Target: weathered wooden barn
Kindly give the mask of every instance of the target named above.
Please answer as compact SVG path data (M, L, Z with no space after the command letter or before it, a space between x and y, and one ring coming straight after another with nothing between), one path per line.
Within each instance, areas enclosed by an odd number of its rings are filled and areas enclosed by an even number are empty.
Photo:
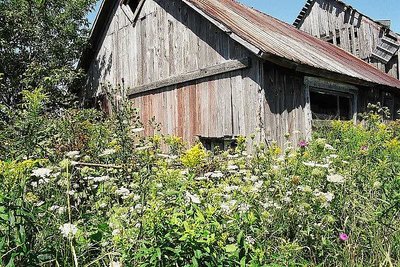
M399 56L400 36L390 29L390 20L384 20L376 21L365 15L343 2L338 0L308 0L294 23L297 28L319 38L338 46L369 63L393 77L400 79Z
M400 81L387 75L345 51L265 14L231 0L133 0L127 1L105 0L97 17L90 39L90 48L82 56L80 64L88 73L87 89L82 95L83 100L89 102L104 93L103 83L119 84L125 87L128 96L140 110L141 119L144 123L154 117L161 125L162 133L177 135L190 142L200 139L206 146L228 142L240 135L249 136L254 134L254 142L268 142L274 140L283 146L285 133L290 133L292 141L310 137L313 119L332 119L355 120L358 112L364 111L367 103L374 102L382 95L390 94L392 109L400 109L399 93ZM152 134L152 129L146 126L146 134Z

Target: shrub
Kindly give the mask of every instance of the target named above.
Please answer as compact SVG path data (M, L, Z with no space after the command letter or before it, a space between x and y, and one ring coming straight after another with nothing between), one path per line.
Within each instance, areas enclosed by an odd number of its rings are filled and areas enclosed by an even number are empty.
M61 117L40 116L49 132L39 144L32 142L27 150L21 143L15 143L12 161L3 150L0 168L0 244L1 264L5 266L271 266L394 266L400 265L400 162L399 123L379 123L372 127L334 121L328 132L319 133L308 143L303 141L300 146L283 150L275 145L267 147L261 144L250 154L240 148L212 155L197 144L185 151L178 138L154 136L150 138L140 138L140 122L128 131L122 127L129 115L121 115L104 118L99 112L91 110L68 110Z

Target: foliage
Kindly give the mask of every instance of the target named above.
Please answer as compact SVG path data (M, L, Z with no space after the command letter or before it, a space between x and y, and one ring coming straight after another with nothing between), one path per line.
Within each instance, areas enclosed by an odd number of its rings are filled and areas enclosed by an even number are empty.
M1 0L0 5L0 102L11 107L20 103L20 91L25 90L31 91L38 87L42 87L49 97L50 103L61 104L68 102L68 89L74 85L77 80L81 76L80 71L76 69L76 64L85 44L89 26L86 16L96 1L92 0Z
M35 121L40 119L40 128L48 130L31 132L29 142L16 142L27 138L20 132L21 126L8 129L17 133L8 143L12 153L2 149L0 168L0 265L9 266L293 266L398 266L400 262L400 122L378 123L373 128L344 122L334 122L326 133L317 133L313 140L295 147L257 146L251 154L244 150L245 139L241 137L237 149L213 154L205 151L199 144L185 150L179 138L158 136L146 138L141 137L143 129L132 106L124 103L107 118L95 110L69 110L57 118L42 114L45 97L40 90L25 96L24 110L16 120ZM3 136L1 143L5 143L12 134Z

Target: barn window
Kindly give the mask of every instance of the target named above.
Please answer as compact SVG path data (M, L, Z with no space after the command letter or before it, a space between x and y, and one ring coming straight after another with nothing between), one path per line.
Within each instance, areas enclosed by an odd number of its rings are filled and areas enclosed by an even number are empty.
M311 105L312 119L317 120L351 120L353 116L352 111L352 101L350 95L340 94L330 92L328 93L310 89L310 99Z
M124 0L124 5L128 5L132 11L132 12L136 12L135 11L138 5L140 0Z
M358 89L351 85L321 78L311 77L305 77L306 93L306 103L309 105L307 117L309 121L313 121L313 125L319 121L332 120L352 120L356 121L357 109L357 95Z
M235 138L231 137L220 137L222 138L214 137L201 137L200 135L199 139L202 144L204 147L206 149L213 152L221 151L225 151L231 149L235 149L237 146L237 142Z

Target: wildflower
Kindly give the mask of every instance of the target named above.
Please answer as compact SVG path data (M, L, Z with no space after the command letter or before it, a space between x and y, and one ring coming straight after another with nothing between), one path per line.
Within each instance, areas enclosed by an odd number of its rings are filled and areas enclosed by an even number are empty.
M308 142L304 140L303 140L301 141L300 141L298 145L300 146L298 147L304 148L308 146Z
M238 209L240 213L246 213L251 207L251 206L245 203L243 203L239 205Z
M121 233L120 229L116 229L112 231L112 236L116 236L120 234Z
M334 198L334 194L329 192L323 193L325 192L321 192L317 190L314 193L314 195L318 197L322 197L327 203L331 202Z
M50 211L55 211L59 209L61 207L57 205L54 205L50 207L49 210Z
M345 178L341 175L337 174L332 174L334 175L328 175L327 177L327 181L334 183L344 184L343 183L345 182Z
M201 202L198 196L196 195L194 195L188 192L186 192L185 196L186 200L191 202L195 204L200 204Z
M256 240L252 237L251 236L247 236L245 239L247 243L252 244L250 245L254 245Z
M116 150L114 149L106 149L98 156L101 157L111 155L116 153Z
M144 146L142 147L137 147L136 150L139 151L147 150L152 148L152 146Z
M261 189L263 185L263 181L259 181L255 182L253 190L255 192L261 191L259 190Z
M281 168L277 165L272 165L271 167L273 171L277 171Z
M52 170L51 170L47 168L40 168L33 170L31 176L39 177L44 178L48 177L50 174Z
M108 206L107 205L106 203L102 203L98 206L102 209L104 208Z
M239 189L239 187L237 186L227 186L223 189L227 192L231 192Z
M118 262L113 261L111 262L110 263L110 267L121 267L122 266L120 262L116 261Z
M365 146L361 146L360 151L363 152L367 152L369 148L368 146L364 145Z
M377 189L381 188L382 184L381 182L377 181L376 180L373 184L373 188L376 189Z
M234 171L232 170L237 170L239 167L236 165L230 165L226 168L229 170Z
M325 168L329 168L329 164L319 164L315 162L311 161L312 162L303 162L304 165L310 167L318 167Z
M73 159L76 159L80 157L79 154L81 153L78 151L71 151L66 153L66 157Z
M130 192L129 189L122 187L121 188L116 190L115 193L122 196L125 195L129 195Z
M78 229L74 224L67 223L59 227L60 230L62 234L65 238L72 238L77 233Z
M99 177L93 177L93 181L96 182L103 182L109 180L110 177L108 176L103 176Z
M48 182L51 180L47 178L43 178L38 181L38 185L40 185L48 183Z
M224 176L221 171L216 171L211 174L211 178L223 178Z
M132 131L133 133L137 133L141 132L145 130L144 128L136 128L132 129Z
M324 148L327 150L336 150L334 147L328 144L325 144Z
M348 236L346 233L340 233L339 235L339 239L342 241L347 241L349 237Z

